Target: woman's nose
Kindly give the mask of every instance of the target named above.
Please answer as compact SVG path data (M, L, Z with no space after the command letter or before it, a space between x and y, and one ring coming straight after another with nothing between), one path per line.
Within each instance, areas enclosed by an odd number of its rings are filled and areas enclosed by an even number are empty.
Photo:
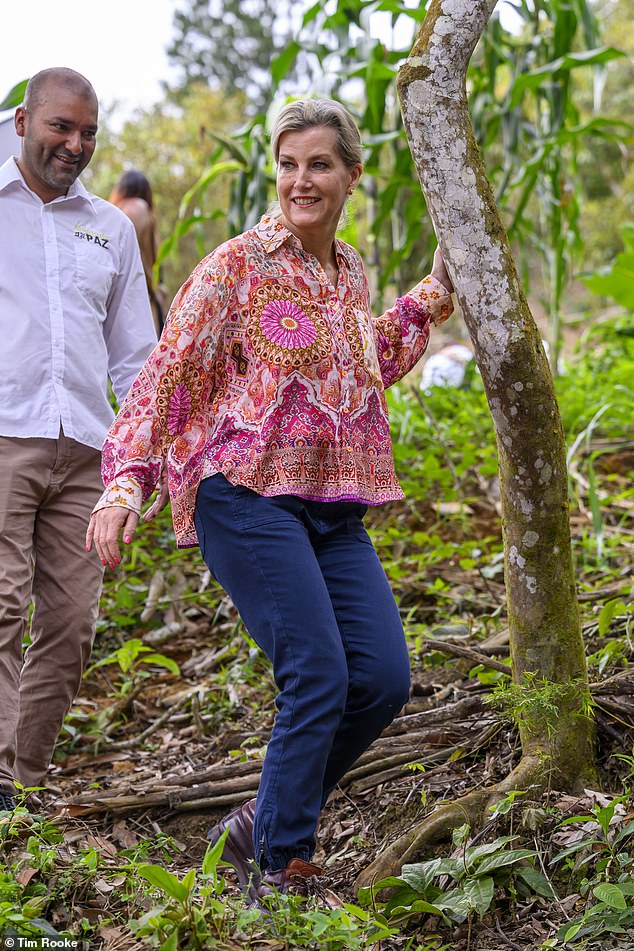
M297 187L305 187L311 184L310 169L306 166L298 165L296 170L295 185Z

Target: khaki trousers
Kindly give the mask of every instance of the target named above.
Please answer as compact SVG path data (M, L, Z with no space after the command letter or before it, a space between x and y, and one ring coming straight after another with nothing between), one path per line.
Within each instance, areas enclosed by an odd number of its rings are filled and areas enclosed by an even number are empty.
M0 787L13 791L14 778L26 787L42 785L60 728L78 690L94 637L103 570L95 552L85 552L85 534L90 515L102 489L100 474L100 452L61 435L58 439L0 437ZM22 657L23 636L27 628L30 602L34 602L30 628L30 644Z

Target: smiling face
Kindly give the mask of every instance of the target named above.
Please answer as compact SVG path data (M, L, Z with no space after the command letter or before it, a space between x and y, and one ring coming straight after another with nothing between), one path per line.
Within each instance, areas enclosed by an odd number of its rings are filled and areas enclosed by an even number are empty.
M19 166L27 185L46 203L64 194L88 164L95 150L98 112L97 102L93 95L68 85L51 80L44 86L36 103L28 108L19 107L15 116L16 133L23 138Z
M306 244L319 240L333 240L346 199L358 182L361 174L361 165L347 166L337 150L335 129L327 126L313 126L297 131L286 131L280 136L277 172L277 192L284 225Z

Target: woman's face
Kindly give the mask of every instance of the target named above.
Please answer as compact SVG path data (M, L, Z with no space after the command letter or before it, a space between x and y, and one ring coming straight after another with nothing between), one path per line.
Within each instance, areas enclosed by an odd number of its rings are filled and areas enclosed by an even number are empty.
M350 167L345 164L337 151L335 130L329 127L316 126L298 131L287 131L280 136L277 169L277 191L283 222L301 241L303 237L314 240L330 240L334 237L345 201L358 182L362 171L361 164Z

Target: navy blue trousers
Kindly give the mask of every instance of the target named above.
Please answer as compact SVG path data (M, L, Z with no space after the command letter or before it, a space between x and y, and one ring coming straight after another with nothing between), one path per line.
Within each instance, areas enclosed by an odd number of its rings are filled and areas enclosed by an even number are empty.
M286 866L293 857L310 860L315 846L315 832L321 807L344 773L399 712L409 695L409 663L402 623L384 571L362 521L367 506L354 502L318 502L287 495L266 498L242 486L233 486L220 474L204 479L198 490L195 519L202 554L211 572L232 599L250 635L270 659L279 694L276 699L277 714L264 761L255 814L254 853L262 869L277 870Z

